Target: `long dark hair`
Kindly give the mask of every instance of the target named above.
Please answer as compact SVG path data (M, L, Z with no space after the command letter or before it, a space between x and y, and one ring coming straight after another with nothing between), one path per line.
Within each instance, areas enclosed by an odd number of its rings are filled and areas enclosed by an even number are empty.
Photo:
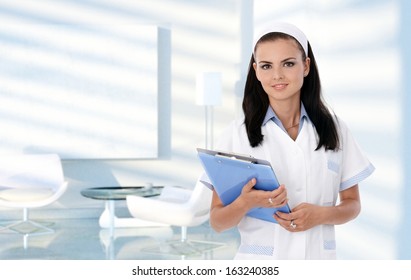
M304 79L300 97L309 117L313 123L319 137L318 144L315 150L319 150L322 146L327 150L337 150L339 147L339 138L333 116L324 103L321 92L321 85L316 62L310 45L308 42L308 56L310 59L310 69L309 73ZM263 137L261 127L269 105L269 99L260 82L257 78L253 65L255 61L253 54L250 60L244 92L243 102L242 106L245 117L245 124L248 137L251 147L258 147L263 141ZM256 48L259 43L267 41L274 41L278 39L290 39L295 40L300 48L303 55L303 61L307 58L300 44L293 37L283 33L277 32L273 32L265 35L256 43Z

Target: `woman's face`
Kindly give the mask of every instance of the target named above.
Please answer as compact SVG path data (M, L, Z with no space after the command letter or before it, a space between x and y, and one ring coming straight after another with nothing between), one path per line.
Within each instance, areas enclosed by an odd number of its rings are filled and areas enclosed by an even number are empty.
M255 62L253 65L257 78L261 83L263 88L268 95L271 102L290 100L300 101L300 91L303 84L304 77L309 73L310 58L303 59L303 55L296 41L292 39L278 39L274 41L268 41L259 43L255 52Z

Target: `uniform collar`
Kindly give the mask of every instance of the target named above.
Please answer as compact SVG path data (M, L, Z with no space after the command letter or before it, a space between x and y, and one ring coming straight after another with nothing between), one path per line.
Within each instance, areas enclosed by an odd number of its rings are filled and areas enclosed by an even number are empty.
M273 121L282 128L284 129L284 128L280 120L270 105L267 110L266 115L262 124L262 126L265 126L266 125L268 121L272 120ZM310 120L304 106L302 102L301 101L300 118L300 127L301 127L304 120L310 121Z

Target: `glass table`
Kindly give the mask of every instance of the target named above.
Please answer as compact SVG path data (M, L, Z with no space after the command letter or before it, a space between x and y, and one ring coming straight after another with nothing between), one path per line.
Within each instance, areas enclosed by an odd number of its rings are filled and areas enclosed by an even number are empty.
M118 218L115 214L115 200L125 200L128 195L136 195L146 197L151 197L160 195L163 188L163 186L151 186L149 187L141 186L135 187L102 187L88 188L81 191L81 194L85 197L98 200L105 200L105 209L98 220L101 227L113 229L117 227L129 227L152 226L166 226L163 224L152 222L134 218Z
M136 187L102 187L88 188L81 191L81 194L85 197L93 199L105 201L105 208L99 219L99 224L103 229L100 233L100 238L106 248L107 259L113 259L115 251L114 246L114 241L116 237L115 232L115 228L148 227L169 227L169 225L139 219L130 217L131 218L120 218L115 215L115 201L121 200L125 200L128 195L136 195L144 197L150 197L159 196L163 190L163 186L138 186ZM107 227L110 231L106 234Z

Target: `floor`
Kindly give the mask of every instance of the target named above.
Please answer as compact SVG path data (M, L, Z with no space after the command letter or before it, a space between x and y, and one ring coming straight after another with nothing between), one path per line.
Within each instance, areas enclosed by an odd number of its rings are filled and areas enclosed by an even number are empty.
M100 228L97 218L82 218L80 219L62 219L49 221L48 227L53 228L54 232L45 234L23 234L7 231L0 231L0 260L14 260L31 259L48 260L52 259L61 260L101 260L105 259L134 260L191 259L228 260L233 258L238 244L239 236L235 229L220 233L214 232L207 223L193 228L188 228L188 240L202 241L195 243L187 242L183 244L179 242L171 242L180 240L180 227L173 227L117 228L112 231Z

